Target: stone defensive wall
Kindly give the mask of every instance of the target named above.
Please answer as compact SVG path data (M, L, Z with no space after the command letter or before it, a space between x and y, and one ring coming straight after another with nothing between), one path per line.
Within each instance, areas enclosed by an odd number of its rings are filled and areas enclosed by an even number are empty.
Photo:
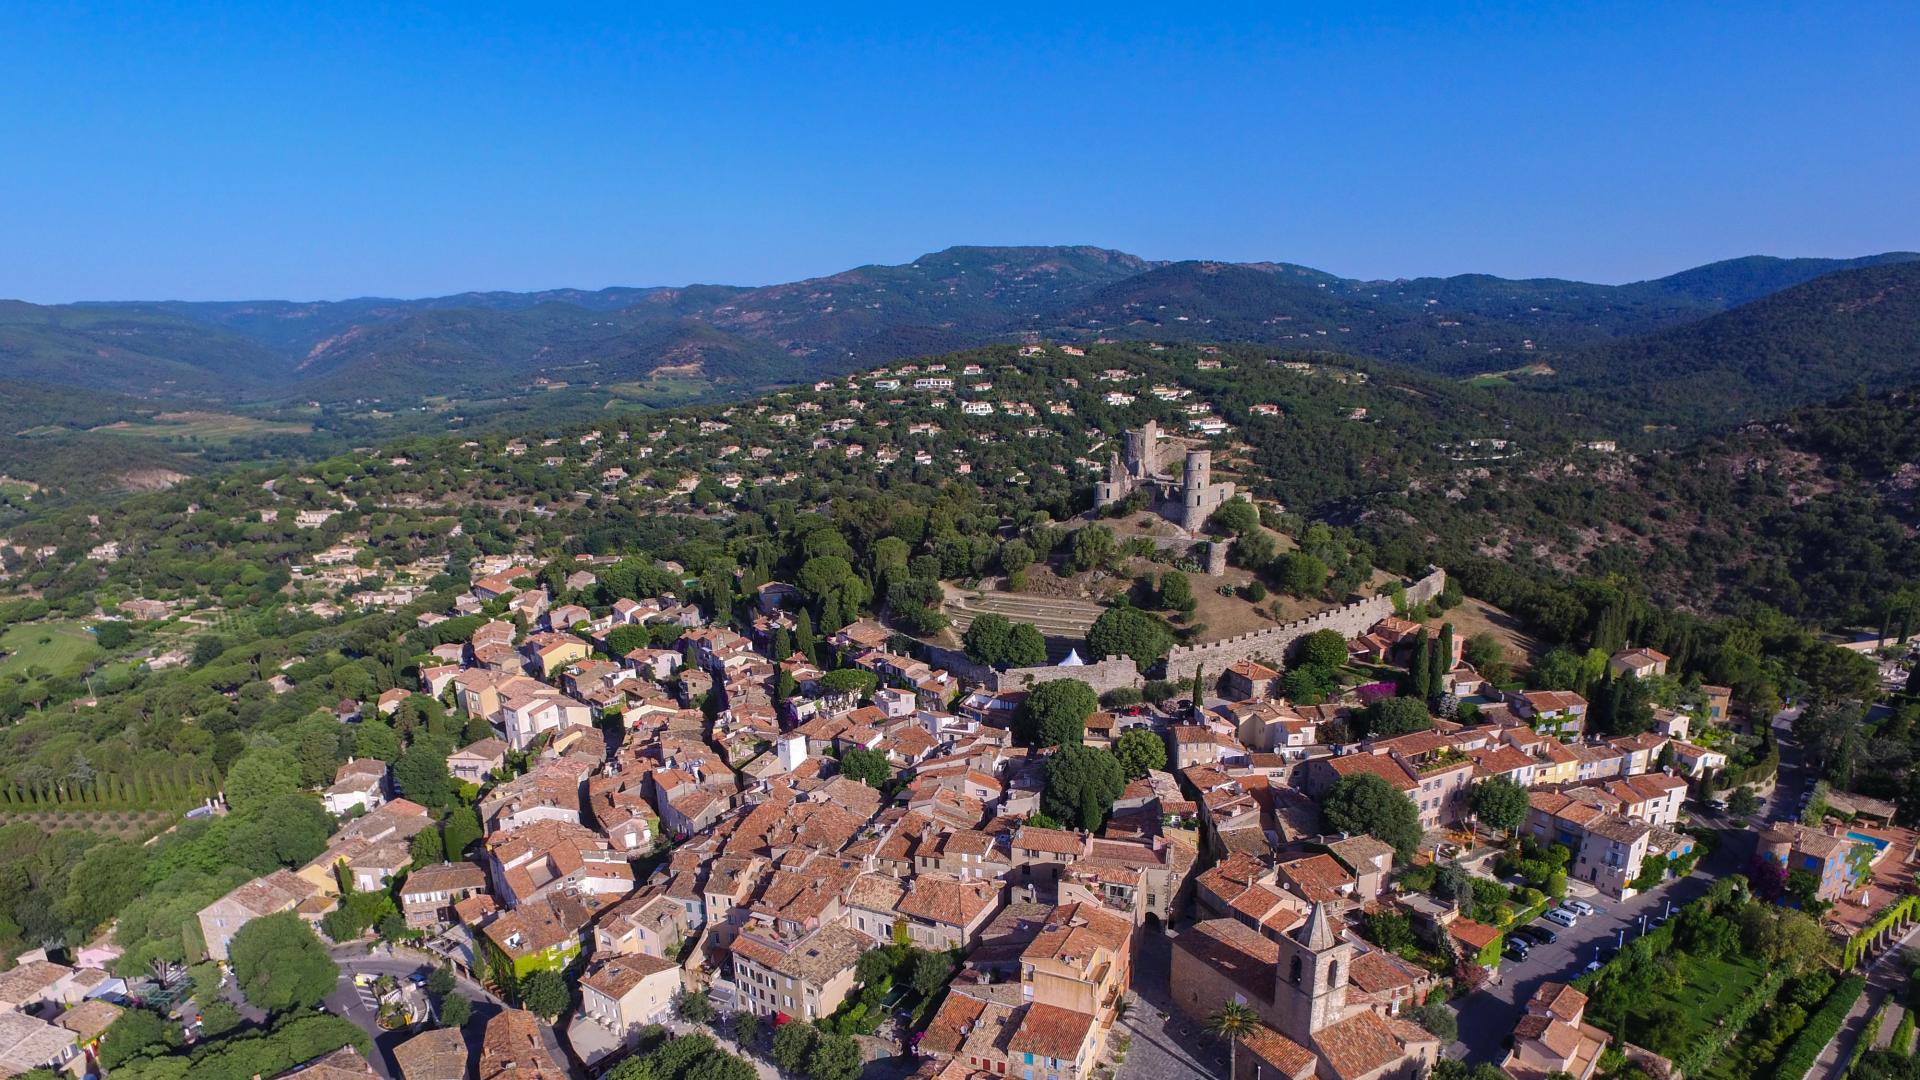
M1228 665L1247 659L1257 659L1270 663L1282 663L1294 642L1309 634L1331 628L1349 639L1363 634L1379 621L1394 614L1394 600L1388 595L1378 595L1274 627L1192 646L1175 646L1165 659L1163 677L1169 680L1190 679L1200 668L1217 677ZM1425 575L1405 588L1408 604L1424 604L1436 598L1445 587L1446 576L1443 570L1432 566Z
M1106 657L1080 666L1047 666L1011 669L995 674L994 689L1002 691L1023 690L1047 681L1066 678L1076 679L1089 684L1099 695L1120 688L1140 688L1145 682L1130 657Z

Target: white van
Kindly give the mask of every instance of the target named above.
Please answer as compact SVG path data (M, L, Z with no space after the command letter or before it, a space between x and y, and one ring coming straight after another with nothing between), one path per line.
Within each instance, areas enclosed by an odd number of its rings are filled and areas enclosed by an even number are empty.
M1563 908L1557 908L1547 911L1542 917L1546 920L1566 928L1572 928L1576 925L1577 917L1576 913Z

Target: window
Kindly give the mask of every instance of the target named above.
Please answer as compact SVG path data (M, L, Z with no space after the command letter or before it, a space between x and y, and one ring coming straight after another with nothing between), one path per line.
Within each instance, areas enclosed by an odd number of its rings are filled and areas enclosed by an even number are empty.
M1290 980L1291 984L1297 986L1301 984L1302 978L1302 958L1296 954L1291 960L1290 969Z

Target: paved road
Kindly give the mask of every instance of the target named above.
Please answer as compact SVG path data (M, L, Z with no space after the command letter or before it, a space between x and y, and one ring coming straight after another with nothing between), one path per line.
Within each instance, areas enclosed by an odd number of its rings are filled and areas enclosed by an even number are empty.
M1793 738L1792 725L1803 710L1799 707L1783 708L1770 722L1781 755L1775 788L1763 805L1762 813L1768 821L1798 820L1801 795L1811 787L1811 779L1805 767L1803 747Z
M1527 1001L1543 981L1572 981L1593 959L1610 957L1622 943L1639 937L1640 916L1662 914L1670 903L1674 910L1704 894L1714 878L1740 869L1751 856L1750 833L1726 830L1711 858L1702 860L1693 875L1620 903L1597 897L1590 900L1598 910L1569 930L1548 924L1560 935L1557 943L1535 946L1526 960L1517 962L1502 958L1500 984L1485 988L1457 1003L1460 1039L1447 1053L1474 1063L1499 1061Z
M1881 954L1869 969L1867 988L1849 1013L1837 1035L1825 1048L1808 1075L1811 1080L1840 1080L1871 1016L1878 1011L1891 995L1903 989L1908 980L1903 955L1905 948L1920 940L1920 927L1915 927L1893 948ZM1883 1025L1882 1035L1888 1034Z
M1136 931L1132 984L1126 1014L1120 1019L1110 1040L1110 1046L1124 1035L1132 1039L1126 1062L1116 1070L1120 1080L1158 1080L1175 1077L1227 1077L1228 1047L1172 1008L1169 997L1172 937L1145 928Z

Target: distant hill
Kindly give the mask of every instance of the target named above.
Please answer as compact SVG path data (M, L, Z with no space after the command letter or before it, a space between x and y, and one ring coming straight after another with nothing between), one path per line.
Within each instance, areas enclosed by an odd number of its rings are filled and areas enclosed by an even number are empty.
M259 343L213 330L177 315L104 306L43 306L0 300L0 374L17 383L81 387L108 392L157 397L182 396L243 397L262 392L279 371L273 355Z
M1821 276L1723 313L1650 335L1559 357L1550 393L1599 400L1623 417L1688 429L1711 429L1837 397L1857 386L1876 391L1905 386L1920 380L1920 262L1887 262Z
M767 387L810 382L909 357L1030 339L1253 343L1385 360L1452 378L1509 372L1517 402L1575 411L1623 435L1650 424L1706 431L1842 392L1857 382L1877 389L1920 376L1910 344L1916 254L1892 253L1851 260L1740 258L1624 286L1476 275L1365 282L1290 263L1157 262L1092 246L954 247L899 265L868 265L820 278L756 288L715 285L467 293L413 300L364 298L342 301L106 302L51 306L0 301L0 377L43 390L21 413L73 435L99 425L102 404L52 390L77 390L112 400L103 411L236 410L257 422L221 443L189 446L197 455L276 456L411 431L538 423L602 408L638 408L745 396ZM32 451L44 475L55 451L41 444ZM21 451L0 441L0 471ZM285 435L283 421L311 427L311 436Z
M198 393L226 400L403 398L428 394L521 392L537 381L644 379L657 369L697 366L701 377L742 388L810 379L896 359L1028 336L1259 342L1376 356L1452 375L1504 370L1543 356L1672 328L1826 274L1920 257L1902 252L1849 260L1747 258L1712 264L1653 281L1615 287L1552 279L1512 280L1483 275L1362 282L1287 263L1151 262L1126 253L1089 246L948 248L901 265L871 265L820 278L757 288L718 285L469 293L414 300L91 303L58 307L0 304L0 355L12 360L11 378L92 386L133 394Z
M1843 271L1920 260L1920 252L1891 252L1852 259L1784 258L1757 255L1711 263L1665 277L1622 287L1629 290L1645 290L1688 299L1722 309L1739 306L1816 278Z

